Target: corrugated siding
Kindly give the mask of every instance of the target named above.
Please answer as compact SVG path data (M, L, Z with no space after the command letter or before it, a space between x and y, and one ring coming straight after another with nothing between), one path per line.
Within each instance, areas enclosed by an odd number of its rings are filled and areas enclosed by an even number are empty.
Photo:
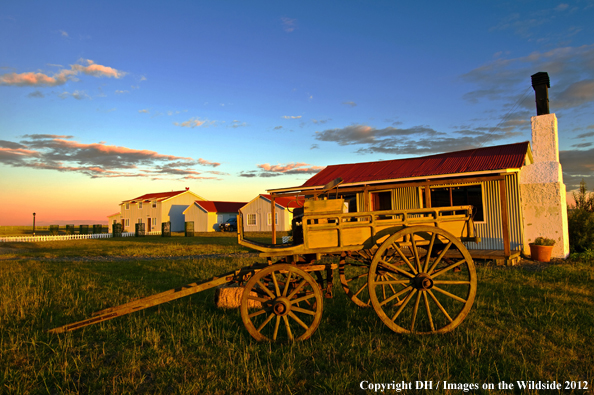
M481 243L465 243L468 249L495 250L504 250L499 187L499 181L486 181L481 183L482 187L484 215L484 222L475 222L476 236L481 237ZM522 221L518 179L517 173L506 175L506 190L508 213L508 221L510 233L510 246L512 251L522 249ZM393 195L393 206L396 210L422 208L419 187L409 187L405 188L395 188ZM432 185L433 189L455 185L476 185L476 182L465 184L448 184ZM358 208L363 207L363 192L357 195Z
M488 181L483 183L483 194L485 221L481 223L475 223L476 236L481 237L481 243L465 243L468 249L485 249L504 250L499 187L499 181ZM508 220L510 235L510 247L512 251L521 249L522 244L521 211L517 173L506 175L506 191L508 214Z

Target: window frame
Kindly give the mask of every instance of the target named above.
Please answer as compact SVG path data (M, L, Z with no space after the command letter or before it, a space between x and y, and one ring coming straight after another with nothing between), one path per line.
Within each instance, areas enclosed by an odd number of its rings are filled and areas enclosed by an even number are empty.
M271 212L268 212L267 215L267 225L270 226L272 225L272 217ZM275 211L275 225L278 225L278 212Z
M257 215L254 213L248 213L247 216L247 222L246 220L247 226L257 226ZM253 223L250 223L252 218L253 218Z
M478 182L479 183L459 184L449 184L433 185L429 187L431 196L434 189L441 189L450 188L450 204L453 204L452 188L461 188L477 186L480 187L482 212L483 216L482 220L474 219L473 220L475 224L483 224L487 222L487 213L485 201L485 190L484 183ZM425 208L424 191L424 187L419 187L419 198L421 202L421 206ZM431 199L432 207L434 207Z

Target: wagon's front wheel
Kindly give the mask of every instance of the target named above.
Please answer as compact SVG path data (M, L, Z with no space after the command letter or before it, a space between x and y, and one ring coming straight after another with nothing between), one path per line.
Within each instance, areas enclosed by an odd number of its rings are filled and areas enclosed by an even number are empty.
M313 334L319 325L322 315L322 293L316 281L306 272L290 264L274 264L254 274L245 286L241 303L241 314L243 322L250 334L258 341L297 340L305 340Z
M380 247L374 256L369 272L368 283L371 303L381 320L392 330L399 333L409 333L424 334L448 332L459 326L471 309L476 294L477 280L473 261L467 249L457 238L445 230L431 226L418 226L404 229L389 237Z

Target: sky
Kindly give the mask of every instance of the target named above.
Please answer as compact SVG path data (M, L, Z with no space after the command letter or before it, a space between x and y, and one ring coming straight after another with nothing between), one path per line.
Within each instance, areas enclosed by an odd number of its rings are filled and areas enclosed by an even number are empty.
M248 201L269 189L297 186L328 165L403 158L531 140L530 117L537 115L530 75L542 71L550 74L550 110L558 117L560 156L566 189L575 191L582 179L594 190L594 23L594 0L556 1L371 1L199 1L106 1L101 2L25 1L4 3L0 10L0 225L31 225L33 211L39 223L81 220L106 224L108 215L119 211L119 202L148 193L182 190L186 187L207 200Z

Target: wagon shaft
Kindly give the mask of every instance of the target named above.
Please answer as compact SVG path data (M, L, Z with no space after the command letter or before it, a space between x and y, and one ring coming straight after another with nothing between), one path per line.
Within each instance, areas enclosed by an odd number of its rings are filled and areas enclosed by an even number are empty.
M258 265L245 267L236 271L227 273L221 276L200 282L190 284L130 302L114 307L105 309L94 313L92 318L69 324L49 330L48 332L54 334L67 332L71 331L128 314L194 294L224 284L236 281L243 281L255 271L260 269Z

